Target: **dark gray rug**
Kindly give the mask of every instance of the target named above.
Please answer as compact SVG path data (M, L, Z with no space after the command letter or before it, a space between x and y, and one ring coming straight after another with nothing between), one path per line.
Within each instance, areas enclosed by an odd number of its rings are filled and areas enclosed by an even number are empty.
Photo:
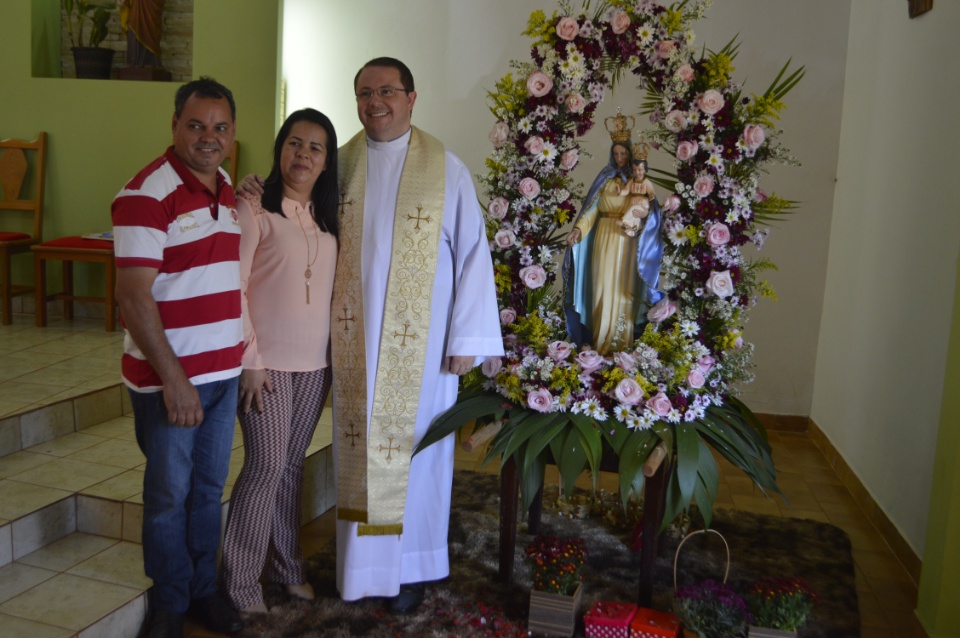
M334 542L307 560L308 578L318 592L317 602L285 601L278 594L268 592L268 604L275 610L240 634L247 638L372 636L527 636L526 621L531 582L522 549L531 539L522 523L519 528L513 583L505 586L497 581L498 529L498 480L495 476L466 472L456 472L450 530L451 577L428 587L426 601L418 613L403 618L385 614L378 599L346 604L339 600L334 584L335 564ZM859 617L849 537L838 527L810 520L786 519L728 510L716 511L713 526L729 541L732 557L728 584L743 594L754 580L763 576L804 578L821 599L810 622L799 631L799 638L859 638ZM596 599L636 601L639 555L629 550L630 529L613 526L598 517L575 518L559 515L546 500L541 533L564 537L584 537L589 553L584 575L583 613ZM722 542L712 534L693 537L682 548L679 565L679 583L686 584L709 578L721 580L726 560ZM667 532L657 560L653 607L665 611L671 609L673 586L673 558L679 537ZM582 620L577 635L583 635Z

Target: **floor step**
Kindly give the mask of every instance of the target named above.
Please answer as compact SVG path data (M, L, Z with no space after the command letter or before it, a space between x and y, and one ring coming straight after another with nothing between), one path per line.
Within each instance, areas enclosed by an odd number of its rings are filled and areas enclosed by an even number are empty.
M135 440L132 415L122 387L101 390L46 407L15 417L22 449L0 456L0 632L5 638L61 636L124 638L136 636L145 614L145 592L152 583L143 573L141 545L143 457ZM307 454L304 470L303 520L311 521L334 505L331 410L325 410ZM242 466L244 451L238 425L223 500L224 523L232 488ZM91 414L106 415L100 422Z

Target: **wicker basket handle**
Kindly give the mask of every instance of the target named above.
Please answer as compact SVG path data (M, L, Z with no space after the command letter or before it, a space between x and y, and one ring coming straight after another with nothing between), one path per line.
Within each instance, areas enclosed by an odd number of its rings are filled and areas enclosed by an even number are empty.
M718 531L714 529L705 529L703 530L695 530L686 535L679 543L675 554L673 568L674 586L674 590L677 591L677 567L680 551L684 543L691 537L695 535L710 532L716 534L723 541L726 551L726 565L723 578L723 583L725 584L729 575L730 563L730 551L728 543L722 534Z

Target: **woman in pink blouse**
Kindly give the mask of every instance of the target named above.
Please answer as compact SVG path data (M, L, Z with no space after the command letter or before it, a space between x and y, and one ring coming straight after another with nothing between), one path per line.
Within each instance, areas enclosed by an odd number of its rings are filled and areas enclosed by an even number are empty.
M313 600L313 589L305 580L299 537L303 462L331 384L329 353L331 295L337 255L337 138L329 118L314 109L303 109L288 116L275 141L273 166L259 197L239 196L237 206L241 231L240 257L244 342L243 369L240 379L239 417L245 445L244 465L233 489L222 555L222 572L227 595L238 610L247 613L267 613L259 580L262 573L268 581L282 586L290 596Z

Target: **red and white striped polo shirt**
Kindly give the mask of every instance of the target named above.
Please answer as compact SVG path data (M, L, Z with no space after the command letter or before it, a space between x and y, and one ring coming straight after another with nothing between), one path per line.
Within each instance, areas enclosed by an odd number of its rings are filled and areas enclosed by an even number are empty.
M222 168L217 176L217 196L204 186L177 157L172 147L130 180L113 201L112 212L117 267L147 267L159 269L152 288L167 338L191 382L195 385L231 378L240 374L243 346L239 270L240 229L233 190ZM127 331L122 362L123 381L132 389L140 391L158 391L162 389L162 381Z

